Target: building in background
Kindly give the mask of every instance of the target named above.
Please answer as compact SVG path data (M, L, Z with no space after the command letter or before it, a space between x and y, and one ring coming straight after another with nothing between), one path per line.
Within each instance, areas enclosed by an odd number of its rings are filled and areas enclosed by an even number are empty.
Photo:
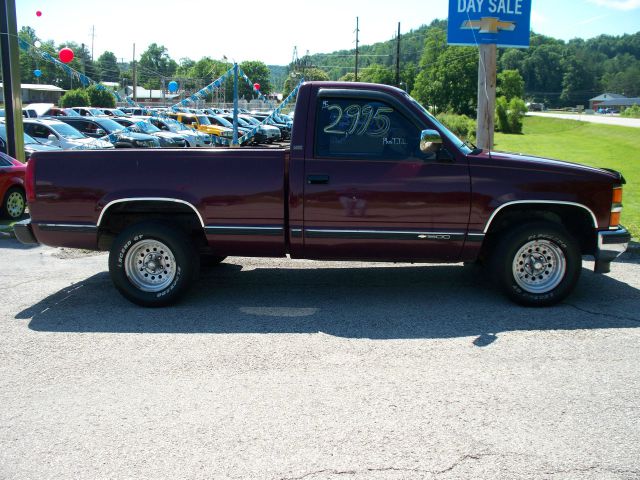
M53 85L39 84L23 84L21 86L21 95L23 104L38 103L53 103L57 105L62 95L64 94L65 90L59 87ZM0 99L4 98L4 91L3 84L0 82Z

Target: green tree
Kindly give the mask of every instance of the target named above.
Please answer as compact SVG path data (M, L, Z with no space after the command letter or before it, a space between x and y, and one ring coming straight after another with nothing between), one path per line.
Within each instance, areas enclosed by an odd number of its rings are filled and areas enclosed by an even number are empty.
M330 79L327 73L320 69L316 68L306 68L304 72L304 77L305 81L326 81ZM284 93L285 97L295 88L303 77L301 73L290 73L285 82L284 87Z
M96 61L96 68L99 73L99 80L113 82L121 82L121 74L115 54L109 51L105 51Z
M605 76L603 81L606 90L610 92L623 94L629 97L636 97L640 96L640 62L636 62L636 64L614 74L609 74Z
M170 77L174 75L179 65L169 56L168 51L163 45L152 43L142 54L138 63L137 70L138 82L147 89L159 89L162 85L162 78Z
M101 108L101 107L108 108L115 108L116 104L115 98L112 94L107 91L103 89L99 89L96 85L93 85L86 89L89 100L91 106Z
M256 83L260 83L260 92L265 95L271 93L271 85L270 81L271 73L267 65L260 61L245 61L239 65L242 70L248 77L252 84ZM240 79L239 84L239 96L249 100L255 97L253 90L247 83Z
M524 98L524 81L518 70L505 70L497 75L497 96L505 96L508 102L513 98Z
M435 59L431 57L432 53L426 50L421 63L421 71L416 78L412 95L423 104L434 106L437 110L467 115L473 115L476 109L477 95L477 64L478 58L477 49L470 47L444 47Z
M60 99L59 103L62 108L78 107L83 106L89 106L91 105L89 97L86 89L74 89L72 90L68 90Z
M377 64L379 65L372 65L363 69L363 70L359 79L362 82L375 83L380 84L395 85L395 74L391 69L384 66Z
M59 84L63 77L67 77L64 73L52 64L42 59L35 53L28 53L20 49L19 55L20 61L20 78L22 83L31 83L52 84L60 86ZM37 51L46 52L55 57L57 54L53 41L43 41L39 39L33 28L24 26L18 33L19 39L24 41L33 46L36 41L41 41L42 45ZM36 77L34 72L37 69L41 71L41 77Z

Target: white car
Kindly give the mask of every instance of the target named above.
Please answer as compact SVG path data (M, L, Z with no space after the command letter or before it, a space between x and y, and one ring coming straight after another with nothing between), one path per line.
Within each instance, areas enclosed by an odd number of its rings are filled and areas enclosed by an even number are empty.
M115 148L111 142L89 137L70 125L61 121L53 119L23 119L24 131L42 144L52 146L57 146L64 149L110 149Z

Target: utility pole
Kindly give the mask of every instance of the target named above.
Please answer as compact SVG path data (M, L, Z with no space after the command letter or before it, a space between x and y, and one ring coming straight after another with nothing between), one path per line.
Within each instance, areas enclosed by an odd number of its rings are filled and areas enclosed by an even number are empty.
M135 42L133 45L133 54L132 67L133 71L132 75L133 87L133 101L137 103L137 72L135 56Z
M496 88L496 79L497 45L495 44L479 44L478 94L477 127L477 144L479 148L488 149L493 148L495 116Z
M358 71L359 49L359 17L357 17L356 20L356 39L355 60L355 82L358 82Z
M2 71L6 135L6 153L22 162L25 162L24 145L24 138L22 118L22 112L19 51L16 16L15 0L0 0L0 48L1 52L0 59Z
M91 41L91 60L94 61L94 46L95 30L95 26L92 26Z
M85 49L85 45L83 42L81 45L82 65L82 71L83 75L86 75L86 62Z
M400 31L401 27L401 23L399 21L398 24L397 38L396 59L396 73L395 82L397 87L400 87L400 43L401 35Z

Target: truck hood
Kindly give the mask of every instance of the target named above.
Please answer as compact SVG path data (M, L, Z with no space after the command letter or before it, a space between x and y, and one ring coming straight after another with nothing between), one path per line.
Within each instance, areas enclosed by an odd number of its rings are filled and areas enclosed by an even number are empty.
M541 169L555 171L559 173L599 177L603 179L607 179L624 183L624 179L620 173L614 170L592 167L586 165L559 160L523 154L504 152L490 152L486 150L481 153L477 156L504 162L515 168L532 169L536 170Z

